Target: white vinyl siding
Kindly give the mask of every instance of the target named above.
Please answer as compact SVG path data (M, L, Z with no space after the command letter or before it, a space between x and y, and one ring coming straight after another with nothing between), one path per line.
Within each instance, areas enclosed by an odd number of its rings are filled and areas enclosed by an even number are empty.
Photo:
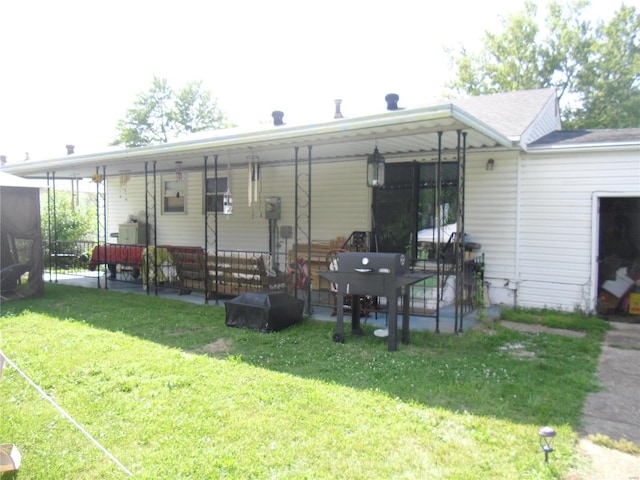
M509 154L501 154L489 153L483 156L474 156L467 159L466 176L465 220L465 231L473 241L481 244L480 252L485 254L485 279L488 283L492 302L509 304L513 302L510 291L506 286L516 277L517 190L517 151ZM494 158L494 166L492 171L486 171L486 163L489 158Z
M593 288L592 267L595 260L592 246L593 230L598 228L592 220L594 194L599 191L616 192L640 192L640 161L637 151L613 152L586 150L580 153L551 153L523 156L521 178L520 242L518 292L518 304L525 306L558 308L568 310L576 308L590 310L594 307Z
M585 148L571 150L519 151L474 153L467 157L465 213L465 230L482 248L486 261L485 278L489 284L489 292L492 303L530 307L548 307L569 310L579 307L590 311L595 307L594 240L598 226L594 224L594 197L606 194L640 195L640 156L637 148ZM366 186L366 163L365 158L312 165L311 206L311 237L313 241L326 241L349 236L352 231L371 231L371 189ZM224 250L267 250L269 242L269 223L264 214L265 198L281 197L281 216L277 226L295 226L295 165L288 165L262 164L260 199L248 206L248 172L246 167L231 168L231 190L233 194L233 215L218 215L218 246ZM204 246L203 172L190 171L182 173L186 181L186 215L161 215L159 203L156 230L158 244ZM107 178L108 233L118 232L118 224L126 222L129 215L137 216L146 209L144 176L131 177L125 189L119 189L119 177ZM301 189L299 220L303 231L307 230L306 220L307 158L300 160L299 180ZM486 162L491 157L495 161L493 170L486 171ZM220 176L229 176L228 168L224 164L219 172ZM288 249L293 247L293 238L288 240ZM308 241L300 234L300 244Z
M231 168L231 189L234 207L232 215L218 215L218 246L224 250L268 250L269 236L269 223L264 214L266 197L280 197L282 209L278 226L295 226L295 185L294 166L290 164L282 166L263 165L261 169L260 198L249 207L248 194L248 173L246 168ZM312 164L312 213L312 240L317 241L326 241L341 237L347 238L353 231L367 231L371 230L370 217L371 190L366 186L366 163L363 159L339 163ZM161 204L157 204L156 231L158 244L204 246L203 182L204 173L190 171L182 173L186 184L186 214L176 215L162 215ZM119 193L117 177L109 180L108 214L108 232L117 232L119 223L125 223L129 215L137 216L145 212L145 185L143 176L134 176L129 181L125 195ZM301 189L307 192L307 159L300 161ZM299 221L306 222L307 208L304 194L300 194ZM227 176L230 172L225 165L219 172L219 176ZM158 193L162 181L167 175L158 175ZM306 244L306 240L300 235L299 241ZM213 226L213 214L209 219ZM307 231L306 223L301 230Z
M520 136L520 143L524 148L528 144L542 137L547 134L562 128L559 113L559 109L557 100L555 96L550 97L544 108L539 113L531 124Z
M118 239L110 235L119 233L119 225L127 222L130 216L135 216L140 221L144 221L145 203L145 195L144 178L139 176L131 176L124 186L122 183L119 176L114 177L107 177L106 182L107 222L106 226L107 234L107 243L118 243ZM100 242L104 241L101 237Z

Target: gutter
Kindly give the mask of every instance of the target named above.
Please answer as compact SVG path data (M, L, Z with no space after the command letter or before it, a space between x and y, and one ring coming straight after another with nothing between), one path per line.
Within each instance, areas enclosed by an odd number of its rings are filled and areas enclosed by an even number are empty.
M222 153L250 149L259 149L282 148L286 146L303 146L309 144L348 143L350 139L367 135L372 137L393 136L404 126L413 126L418 134L420 129L431 131L441 130L436 125L429 127L425 122L452 119L461 123L460 130L472 129L507 148L514 148L514 143L506 137L453 104L446 104L409 110L394 111L353 119L346 118L320 124L272 127L267 130L228 134L226 130L216 131L214 135L208 138L174 142L166 144L132 148L82 155L70 155L52 159L32 160L18 164L3 166L4 171L24 174L51 171L58 171L83 165L88 166L103 163L157 160L161 157L179 154L217 152Z
M593 151L620 150L627 151L640 150L640 141L628 141L624 142L615 143L605 142L592 143L570 144L550 144L530 147L526 148L528 153L546 153L562 151L569 151L574 150L579 151L588 150Z

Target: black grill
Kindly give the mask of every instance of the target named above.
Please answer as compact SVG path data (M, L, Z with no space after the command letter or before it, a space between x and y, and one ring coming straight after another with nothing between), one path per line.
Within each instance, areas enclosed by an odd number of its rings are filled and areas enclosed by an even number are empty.
M352 323L352 334L361 335L360 321L358 309L359 297L364 295L381 296L387 299L389 322L388 347L390 351L395 351L397 347L397 300L399 295L403 297L402 343L409 343L408 286L419 281L429 278L431 274L424 272L412 273L404 255L397 253L342 252L337 255L337 271L323 271L319 274L337 285L337 323L334 341L339 342L344 342L344 329L343 324L344 306L341 300L345 294L351 294L353 298Z

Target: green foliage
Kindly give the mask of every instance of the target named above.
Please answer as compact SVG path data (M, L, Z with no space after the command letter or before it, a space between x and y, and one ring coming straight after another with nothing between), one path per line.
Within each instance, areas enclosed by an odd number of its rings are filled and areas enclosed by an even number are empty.
M595 316L586 315L578 311L572 313L549 309L514 308L516 309L503 309L501 312L501 319L517 322L531 324L540 324L546 327L582 331L599 339L604 338L606 331L610 329L610 324Z
M582 97L582 108L567 108L568 125L581 128L596 128L600 127L617 128L640 126L640 16L634 7L622 6L613 19L607 24L600 22L597 28L594 41L590 44L589 58L576 80L576 89Z
M529 89L553 87L558 93L566 128L608 128L637 127L640 123L640 50L639 42L640 18L635 8L622 5L607 25L601 20L595 27L581 17L590 2L583 0L575 0L569 3L550 2L543 28L536 21L537 9L533 1L526 2L524 10L508 17L502 21L503 30L498 33L485 32L483 44L477 53L467 52L464 48L458 53L448 49L449 57L457 73L456 78L447 86L458 94L478 95Z
M56 190L55 195L55 210L52 197L50 205L44 192L41 204L41 225L44 244L48 244L50 239L60 242L74 242L91 238L96 229L96 209L95 202L90 195L81 195L74 205L70 191Z
M412 331L411 344L391 353L366 323L366 337L348 337L343 345L332 341L333 322L308 321L272 335L226 327L224 307L199 305L152 296L47 284L44 298L17 300L2 306L0 349L139 478L431 478L454 479L481 478L565 478L576 461L574 450L585 395L596 388L595 373L599 351L599 337L569 338L546 334L533 335L498 327L492 332L471 329L463 335L441 335ZM19 446L24 455L21 478L123 478L123 473L13 370L7 366L0 386L3 404L2 436ZM538 445L537 428L549 424L558 432L551 463L545 464Z
M120 119L117 126L118 136L111 145L123 145L127 147L135 147L166 143L182 135L210 129L220 129L232 126L217 106L217 101L212 97L210 92L202 90L202 82L189 82L186 87L176 92L172 89L166 80L154 76L152 87L147 92L143 92L138 95L132 108L128 110L125 119Z

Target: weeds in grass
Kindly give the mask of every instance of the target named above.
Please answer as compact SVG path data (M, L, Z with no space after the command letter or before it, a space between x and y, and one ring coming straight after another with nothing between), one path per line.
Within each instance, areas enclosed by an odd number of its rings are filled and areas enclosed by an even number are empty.
M609 437L605 435L601 434L595 435L589 435L589 440L593 443L607 448L614 449L618 450L622 452L634 455L640 455L640 446L632 442L625 439L613 440Z

